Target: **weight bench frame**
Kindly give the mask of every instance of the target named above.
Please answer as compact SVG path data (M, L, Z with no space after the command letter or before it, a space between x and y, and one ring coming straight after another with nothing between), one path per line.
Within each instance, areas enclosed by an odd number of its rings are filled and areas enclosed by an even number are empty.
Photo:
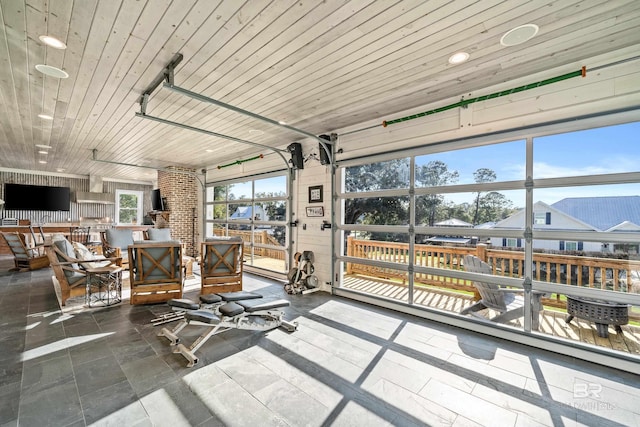
M220 312L216 313L210 310L198 310L186 312L184 320L171 331L166 328L162 329L158 336L163 336L170 340L170 344L177 347L172 352L182 354L188 361L188 367L192 367L199 362L195 352L211 337L232 329L260 331L268 331L282 326L289 332L296 331L298 324L294 322L290 322L284 319L285 313L278 308L289 306L289 302L285 300L264 302L256 301L257 306L246 301L231 302L217 308ZM181 343L178 333L188 325L204 326L209 327L188 347ZM223 315L227 310L223 309L225 305L237 309L242 309L242 313L231 315ZM262 310L261 306L268 306Z

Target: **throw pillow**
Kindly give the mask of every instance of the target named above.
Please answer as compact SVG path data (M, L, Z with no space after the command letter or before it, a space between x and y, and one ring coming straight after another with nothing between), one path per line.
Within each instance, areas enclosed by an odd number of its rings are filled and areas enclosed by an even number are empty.
M96 255L91 252L86 246L78 242L74 242L73 246L76 256L80 260L93 260L89 262L80 263L84 269L94 268L98 268L106 266L110 264L110 261L94 261L96 260L106 258L102 255Z

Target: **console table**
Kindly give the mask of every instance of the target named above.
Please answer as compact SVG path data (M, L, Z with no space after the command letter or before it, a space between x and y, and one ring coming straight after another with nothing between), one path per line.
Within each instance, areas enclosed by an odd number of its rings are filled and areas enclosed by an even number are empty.
M120 267L114 267L106 267L90 268L86 270L87 274L86 287L86 304L90 307L94 304L98 303L102 306L109 306L115 304L120 303L122 299L122 273L123 269Z
M597 332L600 337L604 338L608 338L608 326L613 325L617 333L622 333L621 325L628 324L628 317L629 305L609 302L605 301L581 297L576 297L567 295L567 314L566 323L570 323L573 318L576 317L596 323Z

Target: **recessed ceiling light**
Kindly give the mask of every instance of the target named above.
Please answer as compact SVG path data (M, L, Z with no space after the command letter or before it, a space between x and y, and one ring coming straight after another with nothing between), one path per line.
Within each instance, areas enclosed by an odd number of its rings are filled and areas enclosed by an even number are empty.
M538 25L532 24L526 24L514 28L508 31L502 36L500 40L500 44L506 47L518 45L523 43L531 39L538 33L539 29Z
M286 125L287 123L284 121L279 121L278 123L282 125Z
M459 64L464 62L468 60L470 55L468 53L464 52L457 52L449 57L448 62L451 64Z
M51 149L53 147L49 145L39 144L34 145L39 148L47 149Z
M45 160L40 160L39 163L41 164L45 164L48 162Z
M210 149L208 149L204 150L208 153L211 153L215 151L211 149Z
M46 75L57 78L67 78L70 76L66 72L58 68L51 66L42 64L38 64L35 66L36 70L37 70Z
M249 133L256 136L261 135L265 134L264 133L262 130L252 129L248 131L250 132Z
M49 115L41 113L42 114L38 114L38 117L44 120L53 120L53 117Z
M54 37L46 35L42 35L38 37L43 43L56 49L66 49L67 47L65 43Z
M48 154L48 152L44 150L39 150L38 153L41 154Z
M67 169L61 168L57 168L56 171L59 172L63 172Z

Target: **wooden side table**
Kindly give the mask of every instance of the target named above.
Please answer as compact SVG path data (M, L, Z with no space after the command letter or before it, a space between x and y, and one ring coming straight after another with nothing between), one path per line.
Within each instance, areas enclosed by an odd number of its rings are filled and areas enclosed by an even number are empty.
M185 278L190 279L195 277L193 271L193 263L195 262L195 258L188 256L183 256L182 259L182 264L185 269Z
M103 306L109 306L115 304L120 303L122 299L122 267L107 266L87 269L86 294L85 293L86 304L90 307L96 304Z

